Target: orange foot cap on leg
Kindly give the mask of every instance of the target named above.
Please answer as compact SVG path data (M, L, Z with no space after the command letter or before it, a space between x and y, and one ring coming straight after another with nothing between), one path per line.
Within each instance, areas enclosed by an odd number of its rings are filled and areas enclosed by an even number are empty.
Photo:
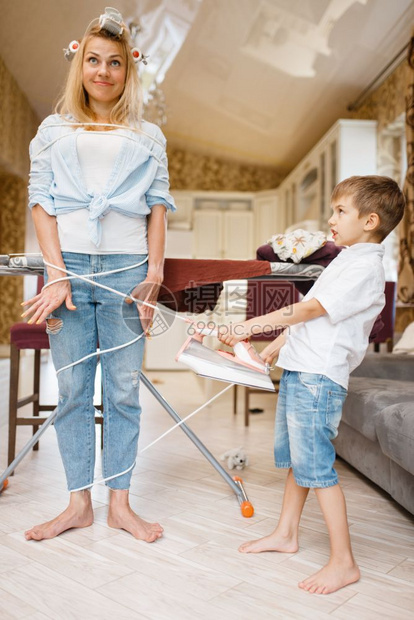
M242 514L244 517L249 518L253 516L254 514L254 509L252 504L248 501L245 501L241 503L241 510Z

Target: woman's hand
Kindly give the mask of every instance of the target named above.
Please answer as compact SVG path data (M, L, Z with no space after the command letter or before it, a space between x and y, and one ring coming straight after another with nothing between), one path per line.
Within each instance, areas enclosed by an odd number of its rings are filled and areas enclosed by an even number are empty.
M265 348L260 354L265 363L271 365L272 363L279 355L280 350L286 341L286 336L284 332L268 345Z
M237 343L248 338L252 335L251 331L248 327L246 322L242 322L238 323L231 323L227 325L222 325L217 327L218 335L218 339L223 343L229 346L233 347Z
M53 311L65 303L68 310L76 310L76 306L72 302L71 286L69 281L61 281L46 287L36 296L22 303L22 306L27 308L22 315L23 318L30 316L28 323L31 324L35 322L38 324L45 320ZM48 280L48 284L61 277L62 274L54 276L50 276Z
M155 306L157 303L158 296L161 285L161 279L156 279L147 277L147 278L133 289L131 296L142 301L144 301ZM144 333L148 334L151 326L155 309L140 303L136 303L137 308ZM133 303L131 299L126 299L127 304Z

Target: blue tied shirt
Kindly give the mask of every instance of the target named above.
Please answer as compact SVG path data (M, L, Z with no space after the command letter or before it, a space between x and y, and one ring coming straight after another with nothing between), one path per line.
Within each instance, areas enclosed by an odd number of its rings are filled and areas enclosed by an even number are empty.
M67 125L74 120L57 115L51 115L42 122L35 137L30 144L31 167L29 185L29 209L38 204L50 215L54 216L83 208L89 209L88 234L93 243L99 248L101 237L101 220L111 209L132 218L149 214L153 205L160 204L173 211L177 209L169 190L168 163L166 153L166 140L161 130L154 124L143 121L140 132L124 128L116 130L115 135L125 137L114 163L113 169L102 192L98 194L89 194L84 184L77 152L76 141L80 131L86 131L83 127L71 127ZM110 131L104 132L106 136L111 135Z

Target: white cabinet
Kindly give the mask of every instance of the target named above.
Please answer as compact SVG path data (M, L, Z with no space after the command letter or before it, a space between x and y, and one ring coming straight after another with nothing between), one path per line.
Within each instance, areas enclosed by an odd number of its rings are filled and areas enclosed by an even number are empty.
M222 246L223 258L232 259L254 258L254 217L252 211L224 211Z
M255 193L242 192L174 191L173 193L177 206L177 212L169 215L169 236L179 238L178 231L187 230L192 233L192 257L202 259L254 259L256 248L266 242L271 236L284 230L286 226L286 215L284 206L280 206L278 189L274 189ZM176 248L173 253L166 256L180 257ZM167 245L173 249L172 243L167 241Z
M193 212L194 230L194 245L193 249L195 258L221 259L242 259L251 258L254 254L254 228L253 195L246 193L224 192L219 193L209 192L201 192L194 195L194 208Z
M144 366L145 370L187 370L187 367L175 361L175 357L188 336L187 331L189 325L178 319L177 318L166 332L150 339L146 341L145 349Z
M377 166L377 152L376 121L354 120L339 120L334 125L287 177L278 188L281 202L286 214L286 226L305 220L317 220L321 229L327 229L327 221L330 216L330 199L332 191L336 184L349 176L376 174Z
M193 228L193 200L191 192L178 192L174 192L174 197L177 208L175 212L168 212L168 233L166 243L166 257L171 258L193 258L193 252L194 237Z
M189 259L193 258L193 242L194 244L193 236L194 238L193 231L189 229L180 229L170 228L168 232L166 243L166 252L165 256L168 258L184 258Z
M278 190L270 190L256 193L254 200L254 226L255 248L265 244L273 235L284 232L286 226L286 215L285 210L281 203Z
M168 235L177 236L176 231L186 229L192 232L192 257L200 259L249 259L254 258L257 238L256 232L257 212L255 201L255 194L246 192L214 192L202 191L196 192L174 191L173 195L177 205L177 212L169 215L169 228ZM178 257L176 250L174 256Z
M169 212L168 217L169 227L174 228L185 228L192 229L193 207L193 192L189 191L185 191L173 190L172 194L177 208L175 212Z
M223 257L223 215L221 211L217 209L209 209L205 210L199 209L194 214L194 237L193 254L195 258L204 259L215 259Z

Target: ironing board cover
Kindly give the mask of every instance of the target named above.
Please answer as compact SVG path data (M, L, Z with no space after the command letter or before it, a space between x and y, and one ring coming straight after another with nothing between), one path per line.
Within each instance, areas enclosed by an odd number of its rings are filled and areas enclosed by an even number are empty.
M267 260L231 260L171 259L165 259L163 290L159 297L159 302L180 312L201 313L214 308L222 289L223 281L273 276L288 280L315 280L324 269L317 265L285 263L272 263ZM44 266L42 257L39 253L31 255L0 255L0 275L43 275Z

